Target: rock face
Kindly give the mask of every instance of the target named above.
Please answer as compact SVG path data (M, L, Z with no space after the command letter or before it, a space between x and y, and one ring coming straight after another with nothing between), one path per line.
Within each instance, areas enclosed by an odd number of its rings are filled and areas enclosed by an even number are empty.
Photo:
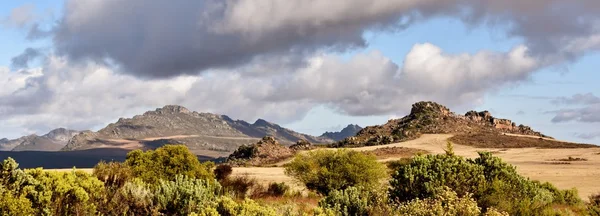
M320 137L331 139L335 141L339 141L344 139L355 135L363 128L357 125L351 124L342 129L340 132L327 132L323 133Z
M300 140L296 142L297 143L289 147L291 150L295 151L310 150L314 148L314 146L309 142L305 140Z
M169 105L131 118L123 118L96 132L87 131L81 133L70 140L63 150L77 150L109 147L114 148L119 148L131 143L135 143L143 147L154 148L166 144L182 143L188 146L192 152L200 155L213 154L217 156L222 155L228 155L242 145L255 142L265 136L271 136L284 145L291 145L302 139L318 143L329 143L333 140L301 134L261 119L252 124L241 120L233 120L227 116L208 113L199 113L180 106Z
M249 145L245 145L241 146L235 151L227 158L227 162L233 165L243 165L258 166L276 163L283 160L293 156L294 151L287 147L280 144L274 137L266 136L259 141L255 144Z
M351 146L378 145L414 139L422 134L447 133L459 134L470 133L510 133L543 137L548 137L533 130L529 127L522 125L516 126L515 122L505 119L494 118L489 111L480 112L470 111L463 115L458 115L452 112L445 106L432 102L419 102L412 105L411 113L403 118L390 120L384 125L366 127L358 132L356 136L347 138L341 141L331 144L332 147Z
M57 151L64 147L70 139L74 136L80 132L73 130L69 130L62 128L58 128L42 136L35 135L35 134L26 136L16 139L12 140L4 139L0 140L0 150L5 151Z

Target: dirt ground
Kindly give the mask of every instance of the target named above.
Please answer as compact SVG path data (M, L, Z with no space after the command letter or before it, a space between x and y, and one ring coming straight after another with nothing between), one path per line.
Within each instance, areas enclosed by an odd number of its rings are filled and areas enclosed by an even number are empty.
M552 183L559 188L564 189L577 188L582 199L586 200L592 194L600 192L600 148L541 149L535 148L516 148L510 149L488 148L476 148L462 145L454 144L454 150L455 154L467 157L477 157L479 151L489 151L500 157L505 161L516 166L519 173L534 180L547 181ZM443 134L428 134L414 140L387 145L362 147L352 149L359 151L371 151L379 148L392 147L404 147L424 150L434 154L443 153L446 146L446 141L453 135ZM266 183L271 182L284 182L293 184L295 188L303 188L299 184L289 177L285 175L282 167L242 167L238 168L234 168L234 175L247 175L255 178L260 182ZM556 160L568 158L568 157L581 158L587 159L587 161L580 161L558 162ZM398 159L399 158L388 158L380 161L386 161Z

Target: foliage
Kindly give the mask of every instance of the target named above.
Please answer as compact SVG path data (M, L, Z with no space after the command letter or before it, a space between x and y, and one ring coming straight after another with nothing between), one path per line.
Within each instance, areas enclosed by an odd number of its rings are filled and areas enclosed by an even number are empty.
M229 178L233 171L231 166L227 164L221 164L217 166L216 167L214 171L213 170L216 179L220 182Z
M243 202L239 203L235 202L235 201L228 197L222 197L218 204L217 210L220 215L225 216L276 216L277 214L275 210L271 208L264 206L260 205L254 201L246 198Z
M384 166L376 161L374 156L348 150L341 149L336 151L319 150L297 155L291 163L285 165L285 173L305 184L308 189L315 190L320 193L325 195L334 190L343 190L352 186L361 186L367 188L372 187L379 184L382 179L386 176L386 170Z
M104 182L105 186L110 187L119 188L123 186L126 182L133 178L133 174L129 166L125 164L117 162L111 162L107 163L102 161L96 165L93 170L93 174L100 180Z
M480 153L478 158L471 160L454 155L450 145L446 154L421 156L414 157L410 163L398 167L390 182L390 199L399 202L436 197L440 187L448 187L459 195L472 194L479 206L485 210L492 207L511 214L520 215L539 215L554 204L560 204L576 206L580 201L575 190L561 191L548 184L544 184L524 178L517 173L514 167L503 162L498 158L486 152Z
M592 216L600 216L600 193L590 196L589 201L587 208L588 214Z
M219 184L214 180L209 180L195 179L185 176L177 175L174 181L170 181L160 180L154 192L153 201L157 206L161 213L168 215L185 215L199 211L204 206L209 206L215 203L221 189Z
M0 185L0 215L33 215L34 210L30 201L25 196L21 195L14 194L14 192L7 189Z
M58 172L45 171L39 168L25 172L30 175L39 182L36 191L32 191L29 196L33 201L33 208L42 210L43 213L49 213L52 215L90 215L96 213L96 205L102 198L104 187L103 183L93 176L83 171Z
M155 150L151 150L144 152L140 150L135 150L127 154L125 164L130 167L134 176L140 178L144 181L153 184L158 183L160 179L171 180L175 180L176 175L184 175L190 177L202 179L214 179L214 174L210 171L214 165L212 162L208 162L202 163L198 161L197 157L188 150L186 146L182 145L166 145Z
M378 190L371 190L358 187L350 187L344 190L335 190L330 192L328 196L327 196L319 202L319 207L330 210L337 213L337 215L346 216L389 215L391 212L391 208L388 204L387 198L385 192Z
M481 214L481 209L477 206L477 202L468 194L463 197L459 197L456 192L447 187L443 187L442 189L438 189L435 196L423 199L418 198L405 203L401 204L398 211L401 215L424 216L448 215L465 216L476 216Z
M271 196L280 197L286 194L290 189L290 187L283 182L279 183L276 183L274 182L268 185L267 194Z
M238 176L236 177L227 179L221 182L222 185L225 192L238 198L245 198L248 194L250 190L251 189L257 185L258 185L256 179L250 178L247 176Z

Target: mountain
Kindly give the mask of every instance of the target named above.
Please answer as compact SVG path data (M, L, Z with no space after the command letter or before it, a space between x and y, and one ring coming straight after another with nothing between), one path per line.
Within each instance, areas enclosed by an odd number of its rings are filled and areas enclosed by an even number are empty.
M77 135L70 140L63 150L75 150L101 148L123 148L127 149L154 148L166 144L186 144L195 154L218 157L227 155L242 145L256 142L266 136L272 136L281 143L289 146L299 140L304 139L314 143L329 143L334 141L330 139L316 137L295 132L270 122L260 119L252 124L241 120L234 120L227 116L209 113L199 113L178 105L168 105L153 111L148 111L141 115L137 115L132 118L122 118L115 122L96 132L85 131Z
M3 151L57 151L64 147L70 139L78 133L78 131L70 130L62 128L58 128L53 130L46 134L42 136L35 135L35 134L22 137L13 140L3 139L0 140L0 150Z
M359 131L356 135L329 145L333 147L362 146L387 144L397 142L418 138L421 134L454 134L455 136L449 140L461 144L483 147L554 147L558 146L565 147L584 147L588 146L557 141L552 138L541 133L533 130L529 127L524 125L518 125L510 120L493 117L490 112L486 111L478 112L474 111L470 111L463 115L456 114L452 112L446 107L434 102L419 102L412 105L410 114L402 118L389 120L386 124L375 126L369 126Z
M339 141L352 136L356 135L359 131L363 129L363 128L357 125L351 124L350 124L338 132L327 132L323 133L320 137L331 139L335 141Z

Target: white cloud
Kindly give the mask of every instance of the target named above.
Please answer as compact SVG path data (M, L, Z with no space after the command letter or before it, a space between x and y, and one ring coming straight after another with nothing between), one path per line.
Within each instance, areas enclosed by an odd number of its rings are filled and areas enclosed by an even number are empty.
M14 125L21 125L24 129L42 132L58 126L80 129L97 127L117 118L168 104L180 104L194 110L215 112L251 121L257 118L263 118L283 123L299 120L313 107L324 105L349 115L401 115L408 111L411 104L418 100L435 100L450 106L473 105L479 103L485 93L496 90L506 85L522 82L536 69L537 63L528 56L524 47L517 47L506 53L481 52L473 55L465 54L447 54L433 44L417 44L407 55L401 67L377 51L358 54L347 60L334 55L320 54L310 58L305 66L300 68L276 67L259 76L245 76L253 70L263 70L267 68L248 66L240 72L236 70L223 70L210 72L197 76L180 76L163 80L146 80L123 74L101 64L68 62L67 58L51 55L41 69L30 69L31 73L14 73L4 69L0 76L0 81L9 87L0 96L0 118Z

